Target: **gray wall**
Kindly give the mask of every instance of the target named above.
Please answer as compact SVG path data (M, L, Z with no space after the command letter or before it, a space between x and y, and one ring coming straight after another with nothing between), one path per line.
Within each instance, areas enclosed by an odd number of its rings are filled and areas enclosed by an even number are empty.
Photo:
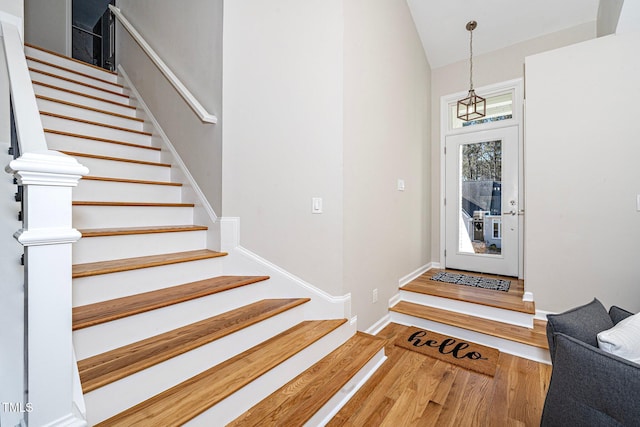
M221 141L222 135L222 0L191 0L187 2L180 2L165 0L119 0L117 4L125 16L184 84L207 110L218 117L218 124L203 124L125 30L118 25L117 40L117 55L118 59L176 149L218 216L222 216L222 145Z
M365 329L387 314L388 300L397 293L399 279L430 262L431 256L430 176L431 172L430 139L430 120L431 70L405 0L344 0L344 280L346 290L352 294L353 310L358 316L358 328ZM405 180L405 191L397 191L397 179ZM378 303L372 303L372 289L378 289Z
M24 0L25 26L25 41L32 44L57 52L64 55L70 55L70 48L71 44L69 39L71 27L71 0Z
M637 206L637 198L640 193L640 144L638 140L636 100L640 98L640 87L636 78L640 73L640 59L637 54L640 43L640 34L636 32L603 37L527 58L527 111L525 171L527 199L525 261L527 289L533 292L537 310L562 311L597 297L607 306L616 304L633 311L640 311L640 262L640 213Z
M225 3L224 108L224 183L223 200L225 215L241 217L241 245L333 295L351 294L353 313L358 316L358 329L366 329L387 313L388 299L397 292L399 279L430 261L429 209L429 122L430 70L405 0L312 0L303 2L248 0L236 0ZM311 197L323 197L324 213L316 216L311 213ZM405 179L406 191L395 190L398 178ZM379 301L372 304L372 289L378 289Z

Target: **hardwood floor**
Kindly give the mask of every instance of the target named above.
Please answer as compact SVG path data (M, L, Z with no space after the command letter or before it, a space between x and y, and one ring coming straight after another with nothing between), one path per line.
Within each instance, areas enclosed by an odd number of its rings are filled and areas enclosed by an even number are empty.
M394 336L407 327L391 323L376 336L389 339L386 349L388 359L372 377L331 421L327 426L403 426L538 426L551 374L551 366L520 358L501 352L495 377L491 377L461 368L393 345Z

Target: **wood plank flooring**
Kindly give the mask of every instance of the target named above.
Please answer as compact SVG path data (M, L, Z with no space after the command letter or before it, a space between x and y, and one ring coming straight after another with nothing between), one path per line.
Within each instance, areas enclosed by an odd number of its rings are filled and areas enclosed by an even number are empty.
M389 339L386 349L388 359L372 377L336 415L329 423L328 427L349 426L439 426L539 426L542 409L551 374L551 366L503 353L500 354L496 375L492 377L466 370L444 362L393 345L393 339L407 327L391 323L376 336Z

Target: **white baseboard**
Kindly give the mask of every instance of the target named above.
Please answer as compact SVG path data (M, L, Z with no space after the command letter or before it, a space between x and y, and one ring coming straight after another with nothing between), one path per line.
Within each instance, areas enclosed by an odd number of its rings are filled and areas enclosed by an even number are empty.
M386 314L386 315L376 322L370 327L366 330L364 332L372 335L376 335L378 333L391 322L391 317L389 313Z
M401 287L415 279L426 272L427 271L433 268L433 263L429 263L421 267L406 275L399 279L399 287Z
M547 317L545 317L549 314L556 314L556 313L543 310L536 310L536 312L534 316L534 319L547 321Z
M247 274L266 275L270 276L269 287L273 295L286 294L298 296L311 298L310 307L317 307L318 311L314 309L309 310L309 315L337 316L349 319L352 323L356 320L351 314L351 294L336 296L330 294L262 257L248 249L240 245L240 219L236 217L223 217L219 219L222 247L229 254L224 260L224 274Z

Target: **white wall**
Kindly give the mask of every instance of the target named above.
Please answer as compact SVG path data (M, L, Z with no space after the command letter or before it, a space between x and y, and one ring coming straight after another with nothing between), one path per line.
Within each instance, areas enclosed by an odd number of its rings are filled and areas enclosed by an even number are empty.
M370 0L346 0L344 5L344 288L352 294L353 311L358 315L358 329L366 329L387 313L388 301L398 290L398 279L430 262L430 172L430 69L406 1ZM397 179L405 180L405 191L397 191ZM379 302L372 303L372 289L378 289Z
M164 0L118 0L117 4L124 15L205 108L219 119L218 124L203 124L132 38L118 24L116 57L129 76L185 163L217 215L222 215L222 166L222 0L191 0L187 2Z
M57 52L64 55L71 55L67 50L71 45L69 38L71 34L71 0L24 0L25 28L25 41L32 44Z
M333 295L344 295L342 279L343 246L342 241L343 204L342 151L343 138L342 83L342 35L343 29L342 0L310 0L302 2L293 0L235 0L224 3L224 124L223 207L225 216L241 217L241 245ZM311 214L311 197L323 197L324 214Z
M24 15L24 5L22 0L0 0L0 11L17 17L22 19Z
M494 52L474 57L474 72L473 79L475 88L524 77L524 60L526 56L558 48L594 38L596 34L596 21L520 43ZM440 262L440 211L441 207L440 180L441 175L440 166L441 159L440 108L441 97L447 95L468 90L469 80L469 62L465 60L432 70L432 125L431 129L432 153L432 229L432 258L434 262ZM482 37L479 32L475 37Z
M620 15L616 32L620 33L625 32L629 32L633 31L635 32L640 31L640 3L636 0L627 0L624 1Z
M640 97L640 58L638 54L640 35L636 33L604 37L527 58L526 182L527 200L525 262L527 274L527 289L534 293L537 309L551 311L563 311L597 297L607 306L616 304L633 311L640 311L640 213L637 209L637 197L640 192L640 145L637 128L637 101Z

